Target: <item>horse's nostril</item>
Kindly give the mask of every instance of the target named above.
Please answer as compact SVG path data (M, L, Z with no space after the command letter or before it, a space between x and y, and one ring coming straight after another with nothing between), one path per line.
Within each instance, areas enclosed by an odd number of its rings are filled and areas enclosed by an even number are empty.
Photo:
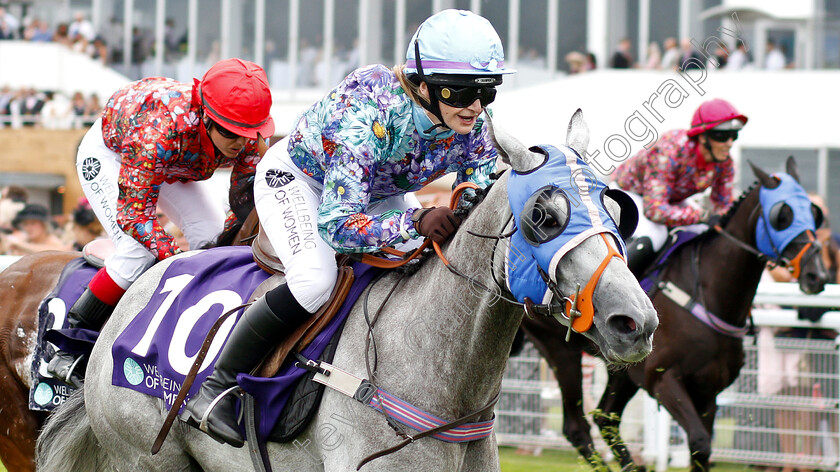
M609 319L608 323L613 329L622 334L634 333L637 329L637 325L636 321L632 318L628 316L622 315L615 315Z

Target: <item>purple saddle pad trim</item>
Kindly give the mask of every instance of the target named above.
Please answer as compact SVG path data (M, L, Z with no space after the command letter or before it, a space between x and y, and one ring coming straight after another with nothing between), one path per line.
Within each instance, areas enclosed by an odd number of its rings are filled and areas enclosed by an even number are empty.
M678 248L702 234L691 231L676 231L671 234L676 236L676 241L666 248L665 251L658 260L657 267L640 281L640 287L649 295L654 287L654 283L657 281L662 270L666 267L668 260L675 251Z

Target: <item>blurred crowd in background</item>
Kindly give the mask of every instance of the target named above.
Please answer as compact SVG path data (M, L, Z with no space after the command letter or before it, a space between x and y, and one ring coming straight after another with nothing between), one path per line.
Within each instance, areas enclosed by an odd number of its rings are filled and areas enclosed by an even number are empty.
M70 251L79 251L88 243L96 239L107 238L107 234L98 220L86 198L81 198L71 212L66 214L51 214L47 207L39 203L30 202L27 190L22 187L11 185L0 190L0 254L21 256L47 250ZM158 213L157 217L165 229L174 236L182 249L188 250L189 246L181 231L170 222L163 213Z

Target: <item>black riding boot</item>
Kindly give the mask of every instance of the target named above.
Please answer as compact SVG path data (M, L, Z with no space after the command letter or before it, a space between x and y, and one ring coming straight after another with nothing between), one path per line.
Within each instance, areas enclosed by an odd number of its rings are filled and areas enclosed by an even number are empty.
M68 313L68 323L71 328L82 328L99 331L113 312L115 307L107 304L94 295L88 287L70 309ZM74 387L81 387L84 379L84 371L87 361L82 357L58 350L48 363L47 371L57 378Z
M657 252L653 250L653 245L649 237L645 236L634 238L627 244L627 257L628 267L637 279L640 279L649 265L654 261Z
M221 351L213 372L202 385L197 395L191 399L180 416L181 420L205 432L217 441L227 443L235 447L240 447L244 445L235 411L235 397L233 393L237 387L236 377L238 373L251 371L269 352L276 344L300 325L310 314L295 299L285 284L276 288L257 300L244 312Z

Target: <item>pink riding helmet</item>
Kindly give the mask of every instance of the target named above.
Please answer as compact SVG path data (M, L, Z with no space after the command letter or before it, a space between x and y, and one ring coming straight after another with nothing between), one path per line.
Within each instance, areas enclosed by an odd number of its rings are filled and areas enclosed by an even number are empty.
M687 135L693 137L711 129L724 129L729 130L742 128L746 123L748 119L746 116L738 112L733 105L722 99L716 99L702 103L698 108L694 114L691 124L691 128L687 131Z

